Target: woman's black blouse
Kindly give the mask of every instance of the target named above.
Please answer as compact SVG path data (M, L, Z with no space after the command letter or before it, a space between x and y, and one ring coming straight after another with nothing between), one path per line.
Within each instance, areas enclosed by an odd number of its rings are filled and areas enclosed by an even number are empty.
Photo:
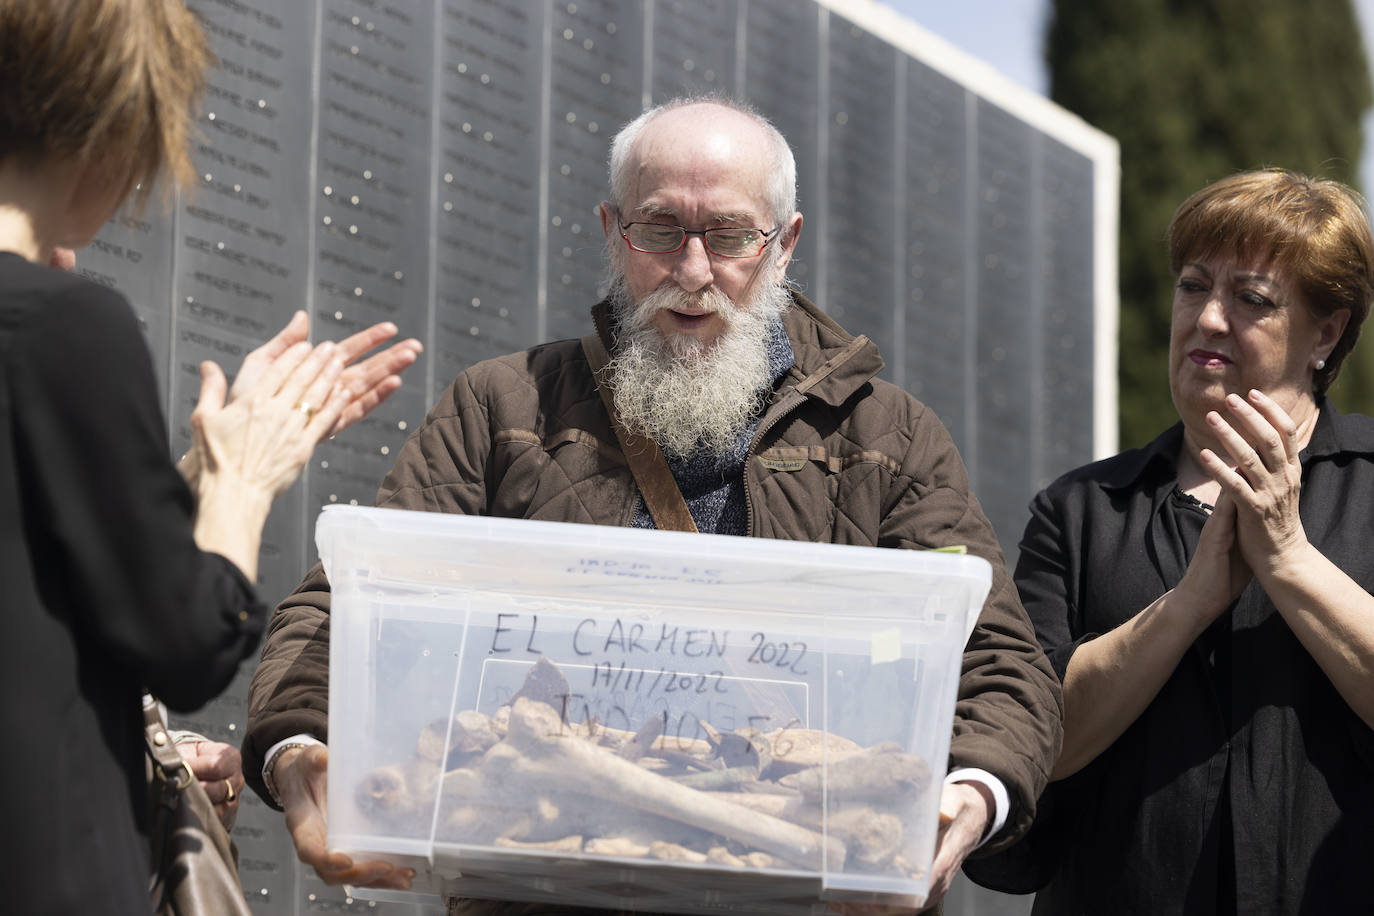
M114 290L0 252L0 582L6 638L12 641L0 674L0 732L8 742L0 761L0 821L7 837L1 911L19 913L148 913L144 751L140 695L146 686L176 710L196 708L225 688L260 637L266 611L235 566L221 556L200 552L192 538L192 496L172 464L148 349L129 304Z
M1109 749L1078 773L1047 788L1031 835L1007 852L965 865L973 880L1016 893L1038 889L1035 914L1292 914L1374 912L1374 863L1370 835L1374 822L1374 732L1351 710L1257 584L1252 581L1219 625L1192 645L1152 703ZM1181 579L1191 553L1174 467L1183 431L1176 425L1148 446L1070 472L1035 497L1014 577L1040 639L1061 679L1077 646L1126 622ZM1368 591L1374 588L1374 419L1342 415L1323 403L1312 439L1304 453L1301 516L1309 540Z

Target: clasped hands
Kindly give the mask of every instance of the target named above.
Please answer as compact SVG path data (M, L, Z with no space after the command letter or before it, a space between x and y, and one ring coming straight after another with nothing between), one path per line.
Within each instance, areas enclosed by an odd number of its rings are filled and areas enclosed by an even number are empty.
M1209 448L1202 448L1197 459L1204 472L1220 485L1221 495L1202 533L1194 560L1185 579L1200 591L1211 592L1209 608L1219 614L1238 596L1255 573L1265 577L1299 555L1308 543L1299 514L1302 469L1299 456L1303 446L1299 427L1283 408L1262 392L1251 389L1244 398L1234 393L1225 398L1226 415L1214 410L1204 417L1212 437L1223 446L1230 461ZM1215 574L1224 565L1226 576Z

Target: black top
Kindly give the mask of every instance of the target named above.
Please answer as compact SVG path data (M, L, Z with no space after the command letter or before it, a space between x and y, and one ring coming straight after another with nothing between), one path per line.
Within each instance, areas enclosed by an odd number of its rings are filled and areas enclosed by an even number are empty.
M129 305L119 294L72 275L37 266L13 254L0 252L0 581L3 585L5 635L14 642L0 673L0 730L9 744L0 759L0 822L7 837L3 910L18 913L148 913L144 751L140 694L146 685L174 709L190 710L225 688L260 636L266 612L237 568L221 556L200 552L192 539L192 496L171 462L148 351Z
M971 878L1021 893L1043 886L1034 904L1036 914L1274 914L1370 912L1374 895L1369 832L1374 822L1374 734L1348 706L1255 581L1250 583L1220 626L1196 641L1148 708L1110 748L1081 771L1047 788L1032 835L1006 853L968 865ZM1185 511L1177 502L1175 459L1181 443L1181 424L1145 447L1070 472L1035 497L1015 578L1041 641L1061 678L1076 647L1131 618L1182 578L1191 554ZM1302 521L1308 538L1321 552L1367 590L1374 586L1374 421L1364 416L1342 416L1323 403L1311 442L1303 454Z

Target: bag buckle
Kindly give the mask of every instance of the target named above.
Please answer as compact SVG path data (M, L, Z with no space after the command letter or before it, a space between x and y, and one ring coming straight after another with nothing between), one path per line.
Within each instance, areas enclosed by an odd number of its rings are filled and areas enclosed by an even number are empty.
M178 793L184 790L195 780L195 776L184 759L179 761L174 768L175 772L174 778L170 773L166 765L159 761L155 769L159 780L166 784L171 784Z

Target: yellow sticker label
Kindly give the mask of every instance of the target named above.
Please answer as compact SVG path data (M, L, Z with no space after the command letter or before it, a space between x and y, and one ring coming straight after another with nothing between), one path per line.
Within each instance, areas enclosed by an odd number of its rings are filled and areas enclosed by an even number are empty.
M870 655L871 664L880 664L899 660L902 656L902 636L900 628L895 627L874 632L871 636Z
M968 553L966 545L958 544L960 545L949 545L931 549L933 552L937 552L963 555Z
M806 458L781 458L761 457L760 460L766 468L776 471L793 472L801 470L806 464Z

